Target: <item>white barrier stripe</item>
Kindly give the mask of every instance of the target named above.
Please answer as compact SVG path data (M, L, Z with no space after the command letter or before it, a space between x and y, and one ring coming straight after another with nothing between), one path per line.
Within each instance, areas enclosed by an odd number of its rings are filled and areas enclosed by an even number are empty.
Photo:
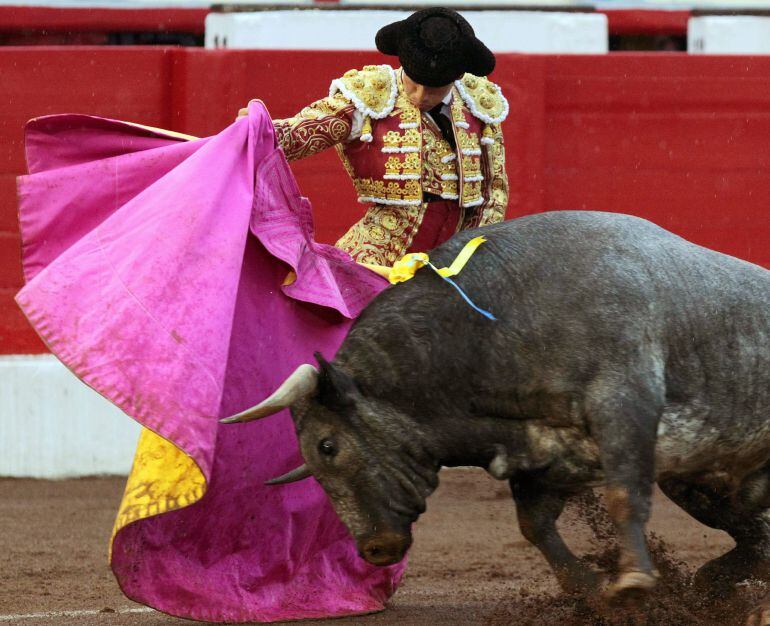
M141 428L140 424L129 418L117 407L84 384L51 354L39 355L0 355L0 476L46 478L64 478L105 474L126 476L130 471ZM10 608L4 598L4 591L0 590L0 616ZM32 608L46 610L54 608L47 603Z
M114 611L92 610L53 611L25 614L5 615L0 615L0 622L9 622L17 620L32 619L55 618L65 618L85 616L119 614L129 614L154 612L155 610L149 607L141 607L139 608L131 608L115 609Z

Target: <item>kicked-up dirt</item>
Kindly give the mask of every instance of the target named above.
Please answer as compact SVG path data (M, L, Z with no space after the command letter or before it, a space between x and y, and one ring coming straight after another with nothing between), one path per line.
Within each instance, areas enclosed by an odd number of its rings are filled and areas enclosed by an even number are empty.
M701 526L658 492L655 497L649 540L661 577L657 592L641 607L608 606L561 593L543 557L520 535L507 484L495 481L479 470L444 470L440 488L428 501L428 511L416 525L408 570L402 584L384 612L367 616L308 622L314 625L372 624L587 625L674 625L725 626L742 624L749 609L764 592L759 585L746 584L732 600L716 600L692 589L689 583L692 572L708 560L727 551L734 544L726 534ZM117 478L93 478L66 481L0 480L0 624L79 624L164 625L193 623L147 610L124 598L107 564L107 542L125 481ZM570 505L559 524L572 549L599 568L611 570L616 558L611 529L598 499L588 497Z

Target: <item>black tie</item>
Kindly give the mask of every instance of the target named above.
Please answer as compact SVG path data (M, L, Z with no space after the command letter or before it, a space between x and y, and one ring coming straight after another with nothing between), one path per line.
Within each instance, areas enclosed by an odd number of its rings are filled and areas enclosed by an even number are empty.
M456 148L456 144L453 130L451 122L445 115L441 113L441 110L444 105L443 102L437 105L428 111L431 116L441 131L443 137L451 146L454 151Z

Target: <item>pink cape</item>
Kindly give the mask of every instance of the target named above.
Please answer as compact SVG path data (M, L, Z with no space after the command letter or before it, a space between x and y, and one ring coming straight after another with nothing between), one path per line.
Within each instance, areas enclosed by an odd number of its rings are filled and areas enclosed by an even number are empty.
M302 198L281 150L276 148L271 120L261 103L253 102L247 115L215 136L190 142L160 131L91 116L65 115L35 119L27 127L27 153L30 175L19 178L20 216L26 284L16 300L50 348L77 376L146 427L173 443L193 459L205 478L206 494L194 504L127 524L113 539L112 568L127 597L174 615L212 621L267 621L355 614L380 610L400 579L404 564L381 569L364 563L319 485L312 479L281 487L265 487L262 482L301 463L289 411L250 424L220 425L217 420L258 403L316 350L333 357L352 320L386 282L353 262L341 250L314 242L310 204ZM281 287L290 269L298 275L293 285Z

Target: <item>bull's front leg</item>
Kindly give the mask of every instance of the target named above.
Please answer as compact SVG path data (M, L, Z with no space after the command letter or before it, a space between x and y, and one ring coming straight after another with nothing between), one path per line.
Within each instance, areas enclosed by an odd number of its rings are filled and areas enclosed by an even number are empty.
M645 537L645 527L650 515L651 498L654 481L654 461L657 430L662 403L662 394L655 384L660 379L652 374L634 377L632 373L626 378L614 372L612 378L594 381L587 402L588 427L598 446L606 483L605 502L608 513L617 530L620 548L619 575L604 591L606 599L619 601L632 600L654 588L656 581Z
M523 536L539 549L551 567L561 587L567 592L591 593L599 587L600 577L576 557L567 546L558 531L556 523L570 494L565 494L554 491L550 491L534 481L517 481L511 479L510 484L517 511L518 523Z

